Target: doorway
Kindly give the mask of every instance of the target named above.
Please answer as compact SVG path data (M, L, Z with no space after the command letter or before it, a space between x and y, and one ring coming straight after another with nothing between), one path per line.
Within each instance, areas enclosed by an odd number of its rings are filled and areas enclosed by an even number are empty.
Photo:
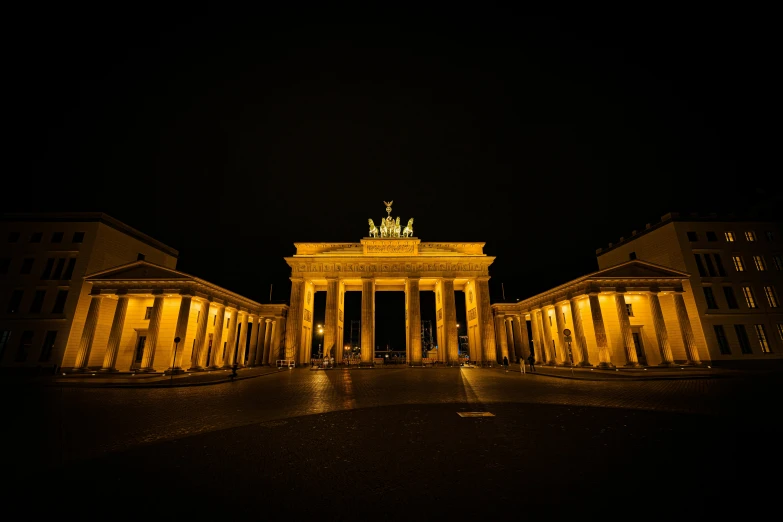
M640 331L633 331L632 334L633 341L638 362L643 366L647 366L646 356L644 351L642 339Z
M131 370L136 370L141 368L147 338L146 331L138 334L136 345L134 350L134 354L131 367Z

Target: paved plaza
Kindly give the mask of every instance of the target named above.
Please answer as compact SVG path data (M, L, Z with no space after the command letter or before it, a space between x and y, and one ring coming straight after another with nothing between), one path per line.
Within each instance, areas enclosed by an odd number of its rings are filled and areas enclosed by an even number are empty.
M679 518L741 510L748 516L766 509L780 487L779 372L716 372L650 380L620 378L589 380L464 367L312 371L305 369L267 371L212 385L132 388L30 384L4 388L6 397L20 397L10 402L9 463L6 467L16 478L14 495L40 513L121 514L257 516L266 518L415 519L538 515L552 517L580 512L604 518L625 518L631 509L635 519L672 512ZM490 412L492 417L461 417L457 412Z

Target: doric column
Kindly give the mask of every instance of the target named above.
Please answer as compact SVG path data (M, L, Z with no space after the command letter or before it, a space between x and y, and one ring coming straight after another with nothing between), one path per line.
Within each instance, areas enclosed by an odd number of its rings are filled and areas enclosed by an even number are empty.
M527 323L524 314L523 315L512 317L512 325L514 344L514 351L516 355L515 360L521 358L526 359L529 354L529 343L527 327Z
M245 367L245 357L247 346L247 332L248 328L247 317L247 312L239 312L239 319L240 326L239 335L239 346L237 350L237 354L236 361L240 367Z
M553 309L557 330L558 343L560 348L560 363L564 366L570 366L573 361L573 357L568 351L568 346L565 342L563 332L565 328L564 313L562 309L562 304L556 304Z
M205 299L200 299L200 303L201 307L197 322L195 341L193 346L193 350L191 356L191 366L188 371L200 371L204 369L202 358L204 351L204 347L206 336L206 331L208 326L208 322L210 307L209 301Z
M494 324L492 318L488 281L490 277L478 277L476 286L477 300L479 304L480 326L482 336L483 352L483 360L491 366L493 361L496 361L497 356L495 342Z
M608 342L604 323L600 306L599 298L597 293L589 293L589 301L591 312L591 317L593 324L598 349L599 361L599 368L615 368L614 364L612 364L610 354L608 347Z
M498 314L496 314L494 319L496 338L496 346L499 347L500 353L496 356L502 361L504 356L510 359L508 347L509 345L508 337L509 335L508 322L506 317ZM513 341L511 341L512 345L513 347Z
M660 366L673 366L674 362L668 338L668 334L659 300L658 291L651 291L648 296L655 331L658 342L661 359Z
M300 350L304 308L303 303L303 297L304 280L300 278L291 278L292 283L291 290L289 314L287 320L285 342L285 358L288 360L297 360Z
M227 324L228 335L226 345L225 352L223 356L223 368L231 368L231 367L235 361L235 348L237 337L238 310L228 306L226 309L228 317L227 318L228 323Z
M555 366L557 363L556 353L553 344L551 319L547 308L542 308L542 314L543 334L547 358L546 365Z
M257 337L254 361L254 366L262 366L267 364L268 362L264 355L264 344L266 333L266 318L259 315L257 321Z
M323 343L323 354L329 354L333 352L336 359L342 360L342 355L343 351L342 342L337 347L337 328L339 305L339 282L337 278L327 278L327 288ZM363 357L362 362L365 362Z
M171 365L168 371L175 373L181 373L184 371L181 367L181 363L185 346L186 337L192 301L192 296L188 295L182 295L181 300L177 323L175 329L175 338L180 337L180 343L172 347L172 354Z
M246 361L247 366L252 367L256 365L256 357L259 334L259 317L254 314L250 314L249 317L252 328L250 336L248 360Z
M284 331L285 323L283 317L275 316L271 323L271 330L269 350L270 365L276 365L276 360L286 353L281 353L281 336L284 335ZM285 350L284 345L282 349Z
M579 304L576 298L571 298L569 302L574 330L573 334L573 344L576 349L576 355L578 359L576 365L581 367L590 366L589 358L586 340L584 333L582 321L579 309Z
M517 342L516 336L516 332L514 330L514 317L506 316L505 321L504 328L508 346L508 354L509 362L512 363L516 362L517 358L516 342Z
M631 367L636 367L640 366L635 350L626 303L622 291L615 293L615 301L626 357L626 366Z
M127 294L118 295L118 300L113 319L107 348L101 372L112 372L116 371L116 361L128 306L129 298Z
M162 318L163 308L165 297L159 294L155 296L151 313L146 344L142 360L142 365L138 372L154 372L154 362Z
M272 365L276 363L271 359L270 354L270 346L273 327L273 320L270 318L265 318L264 321L265 325L264 330L264 337L262 355L262 364L267 365Z
M77 354L75 365L73 369L76 371L83 371L87 369L95 331L97 327L99 316L102 296L98 295L90 295L91 299L80 341L79 350Z
M215 303L216 305L216 312L213 333L213 343L208 367L211 369L216 369L220 367L222 363L222 342L224 327L223 327L225 316L225 305Z
M533 334L534 354L536 364L542 364L545 362L544 351L544 346L542 342L543 334L542 328L541 313L540 309L531 310L531 326Z
M408 278L408 302L409 324L409 350L410 356L409 365L421 365L422 361L421 332L420 290L420 280L418 277Z
M362 278L361 333L361 363L372 363L374 359L374 327L375 305L375 283L373 278Z
M457 328L456 307L456 299L453 278L443 278L441 287L442 293L442 306L444 317L444 339L437 341L443 346L444 352L440 359L446 364L455 365L459 365L459 340Z
M701 365L701 361L695 343L691 325L687 312L683 296L681 292L675 292L674 297L675 307L678 320L686 351L687 364L696 365Z

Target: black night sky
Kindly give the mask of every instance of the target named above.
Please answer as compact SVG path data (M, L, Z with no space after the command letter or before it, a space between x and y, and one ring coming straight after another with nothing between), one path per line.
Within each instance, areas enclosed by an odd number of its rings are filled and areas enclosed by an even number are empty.
M521 299L596 269L595 250L671 212L772 212L782 203L768 152L778 132L769 129L779 106L770 104L778 84L771 23L747 18L625 13L625 18L520 18L510 11L488 8L482 12L392 13L352 12L354 17L298 13L187 13L83 11L21 13L11 25L17 38L6 63L7 107L13 125L4 212L103 211L181 251L178 268L264 303L273 284L273 301L287 299L290 287L284 256L293 255L295 241L356 241L367 235L367 219L385 216L383 201L394 200L393 216L415 217L415 235L425 241L485 241L485 253L498 257L491 270L492 301L501 301L501 282L508 300Z

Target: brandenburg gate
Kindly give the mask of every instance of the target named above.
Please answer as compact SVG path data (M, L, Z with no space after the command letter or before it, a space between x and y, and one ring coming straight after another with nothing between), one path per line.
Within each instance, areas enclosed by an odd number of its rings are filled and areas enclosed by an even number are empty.
M471 242L443 243L424 243L413 235L413 217L403 229L398 218L391 218L392 202L385 202L387 215L377 227L369 218L369 236L356 243L295 243L296 255L285 259L291 269L291 297L286 326L285 359L300 365L310 365L313 328L313 312L314 294L319 291L326 291L326 308L324 330L324 355L334 357L336 363L340 363L343 357L344 297L347 291L360 291L362 296L361 321L361 363L370 365L374 360L375 293L379 291L405 291L406 359L409 365L420 365L422 361L420 291L435 291L439 363L458 365L458 341L456 311L456 292L461 291L465 298L470 359L477 364L496 364L495 334L488 285L488 270L494 258L483 253L484 243Z

